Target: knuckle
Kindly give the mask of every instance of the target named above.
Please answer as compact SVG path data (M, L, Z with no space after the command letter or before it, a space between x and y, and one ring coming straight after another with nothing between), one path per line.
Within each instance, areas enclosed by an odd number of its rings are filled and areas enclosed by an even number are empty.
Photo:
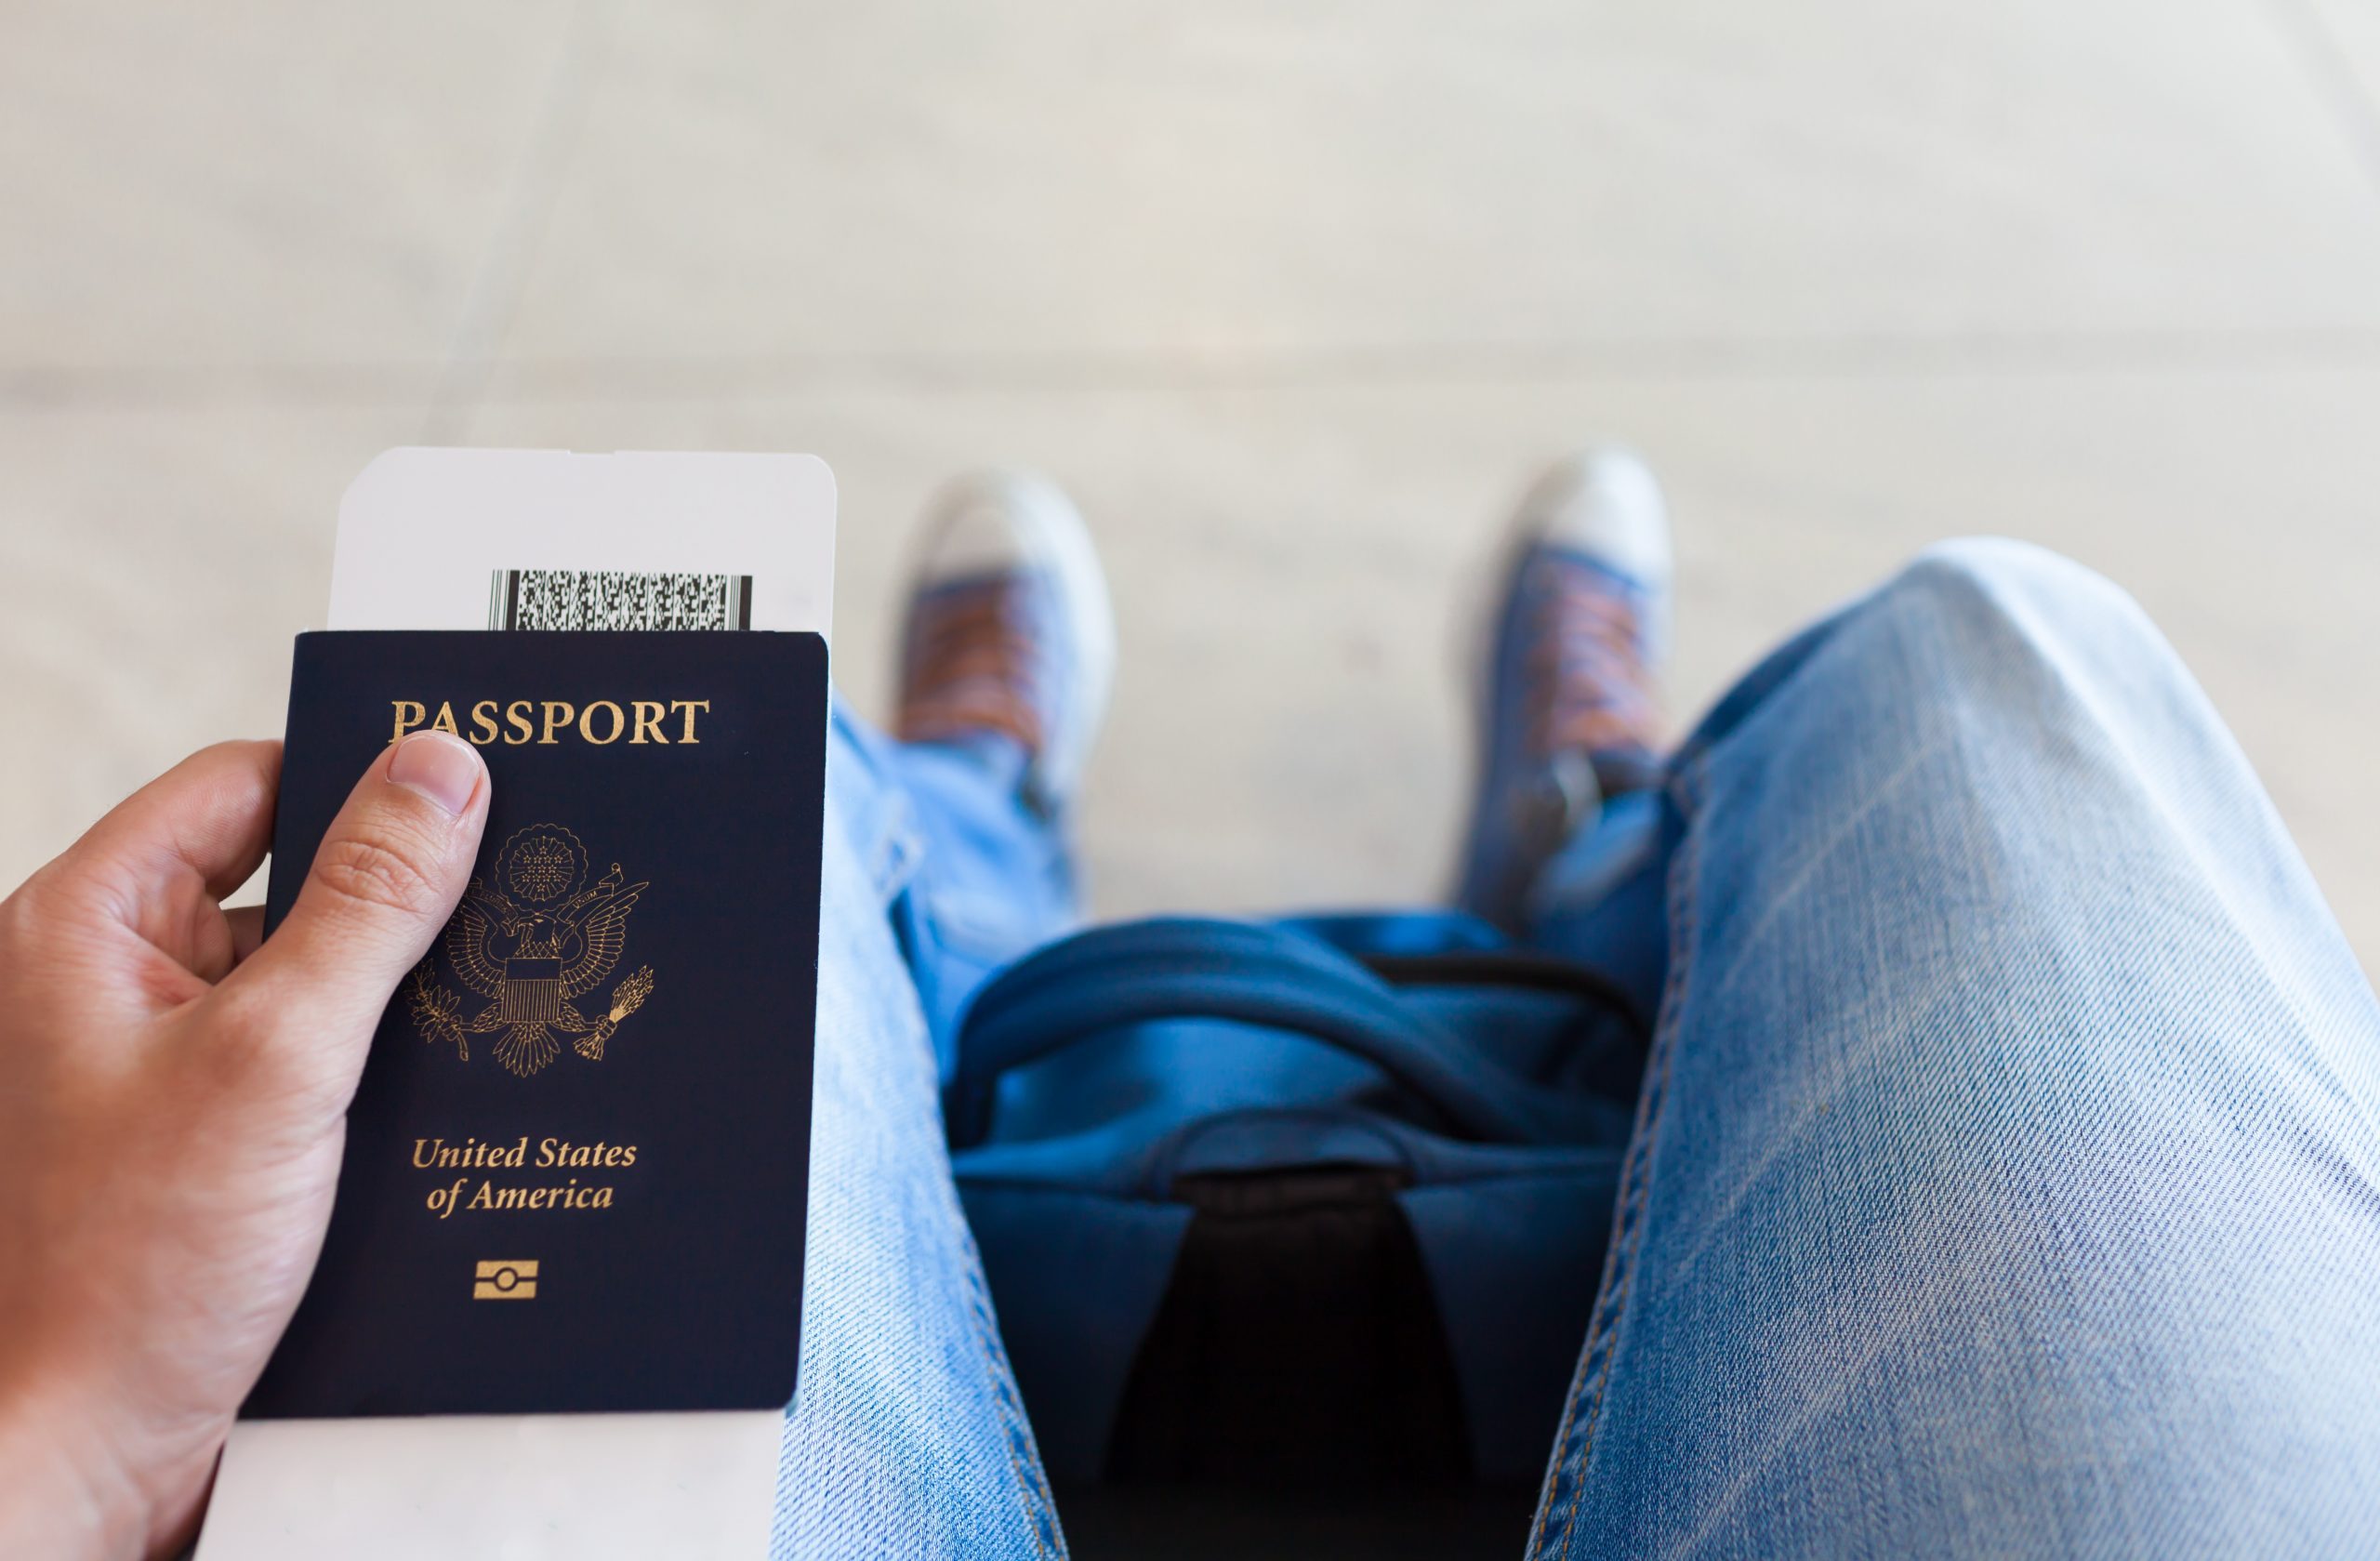
M439 897L440 886L428 853L416 842L392 838L343 835L325 840L316 853L311 878L333 900L376 917L391 913L412 918L425 917Z
M98 920L122 918L120 909L102 894L95 896L88 878L78 880L65 877L58 863L40 869L0 904L0 964L16 972L53 962L60 941L69 929L89 925Z
M41 923L40 906L45 891L38 873L0 902L0 959L20 955L33 943Z

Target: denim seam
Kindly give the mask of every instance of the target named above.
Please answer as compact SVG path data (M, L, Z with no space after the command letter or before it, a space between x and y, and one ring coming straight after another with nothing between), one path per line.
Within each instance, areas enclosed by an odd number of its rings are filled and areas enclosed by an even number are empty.
M1055 1506L1001 1342L977 1249L962 1216L957 1220L972 1312L990 1375L1011 1464L1038 1554L1063 1558L1067 1552L1055 1515Z
M1622 1181L1606 1263L1578 1370L1574 1378L1530 1543L1532 1561L1570 1554L1594 1441L1644 1230L1654 1144L1669 1093L1670 1072L1688 976L1699 882L1698 863L1702 839L1699 808L1708 759L1707 748L1672 774L1669 790L1688 824L1670 869L1670 959L1656 1032Z

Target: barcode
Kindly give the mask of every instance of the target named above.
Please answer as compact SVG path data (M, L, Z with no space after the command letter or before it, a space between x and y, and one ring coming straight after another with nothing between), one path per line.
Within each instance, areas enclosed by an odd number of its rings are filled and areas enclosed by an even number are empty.
M488 627L498 629L628 630L715 630L749 628L751 576L718 574L658 573L529 569L494 571Z

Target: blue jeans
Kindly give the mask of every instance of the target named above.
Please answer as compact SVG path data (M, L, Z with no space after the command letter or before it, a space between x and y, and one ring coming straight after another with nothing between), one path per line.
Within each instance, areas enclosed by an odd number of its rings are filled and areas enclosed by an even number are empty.
M1607 1263L1543 1487L1530 1553L1541 1556L2368 1555L2380 1532L2380 1008L2254 777L2202 695L2135 604L2102 579L2028 547L1950 545L1775 653L1719 704L1673 761L1664 789L1628 800L1548 868L1539 892L1537 942L1600 963L1659 1001ZM822 966L813 1215L800 1399L787 1423L778 1554L1055 1555L1064 1545L951 1184L935 1110L934 1038L980 972L1064 927L1075 912L1057 834L1006 799L997 755L902 749L838 717Z

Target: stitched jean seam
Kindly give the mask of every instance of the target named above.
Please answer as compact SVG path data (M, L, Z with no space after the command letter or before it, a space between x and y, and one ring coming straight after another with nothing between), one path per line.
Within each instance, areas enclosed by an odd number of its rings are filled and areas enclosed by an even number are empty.
M1055 1515L1055 1506L998 1331L978 1250L962 1217L957 1220L972 1314L985 1355L1006 1445L1023 1507L1039 1555L1064 1557L1067 1552Z
M1699 808L1708 757L1707 749L1672 775L1670 792L1688 823L1669 872L1670 958L1653 1046L1648 1056L1605 1269L1577 1373L1573 1381L1530 1542L1532 1561L1570 1555L1584 1485L1644 1228L1654 1145L1668 1096L1670 1073L1690 968L1701 839Z

